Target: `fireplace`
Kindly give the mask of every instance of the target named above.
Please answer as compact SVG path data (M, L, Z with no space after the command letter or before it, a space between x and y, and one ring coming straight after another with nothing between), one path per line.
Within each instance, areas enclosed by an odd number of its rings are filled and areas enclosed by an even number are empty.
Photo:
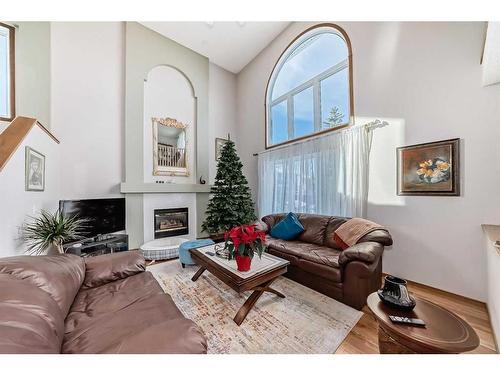
M189 234L188 208L160 209L154 209L154 239Z

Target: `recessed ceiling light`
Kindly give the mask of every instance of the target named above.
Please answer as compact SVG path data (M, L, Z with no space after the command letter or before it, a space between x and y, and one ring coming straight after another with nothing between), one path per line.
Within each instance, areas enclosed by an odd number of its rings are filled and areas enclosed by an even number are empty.
M212 21L209 21L205 22L206 24L209 28L213 28L214 26L214 22Z

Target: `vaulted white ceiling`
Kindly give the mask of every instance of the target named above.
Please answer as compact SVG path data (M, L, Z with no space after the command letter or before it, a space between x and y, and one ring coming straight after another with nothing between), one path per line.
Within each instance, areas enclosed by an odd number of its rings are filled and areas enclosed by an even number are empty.
M209 58L210 61L233 73L238 73L274 39L279 34L288 26L290 22L140 22L145 26Z

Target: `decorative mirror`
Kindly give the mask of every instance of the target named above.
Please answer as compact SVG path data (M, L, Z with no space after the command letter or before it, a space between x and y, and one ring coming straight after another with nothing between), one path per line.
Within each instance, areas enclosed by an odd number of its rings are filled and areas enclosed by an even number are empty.
M152 117L153 135L153 175L158 176L189 176L187 148L187 131L188 125L185 124L172 118L160 118Z

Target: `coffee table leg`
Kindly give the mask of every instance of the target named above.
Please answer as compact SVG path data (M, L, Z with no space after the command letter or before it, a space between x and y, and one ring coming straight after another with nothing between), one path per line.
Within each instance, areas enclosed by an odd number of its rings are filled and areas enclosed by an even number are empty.
M274 280L272 280L260 286L255 287L253 292L248 298L243 305L238 311L233 319L235 323L239 326L244 320L257 301L261 296L265 292L269 292L275 294L281 298L285 298L285 295L269 287Z
M259 286L260 287L256 287L252 290L259 291L260 291L272 293L276 295L281 298L286 298L286 296L280 292L268 286L267 287Z
M206 269L202 266L200 266L200 267L197 272L196 272L192 278L192 281L196 281Z
M263 290L257 290L252 293L239 310L233 319L235 323L239 326L243 321L246 317L257 301L264 292Z

